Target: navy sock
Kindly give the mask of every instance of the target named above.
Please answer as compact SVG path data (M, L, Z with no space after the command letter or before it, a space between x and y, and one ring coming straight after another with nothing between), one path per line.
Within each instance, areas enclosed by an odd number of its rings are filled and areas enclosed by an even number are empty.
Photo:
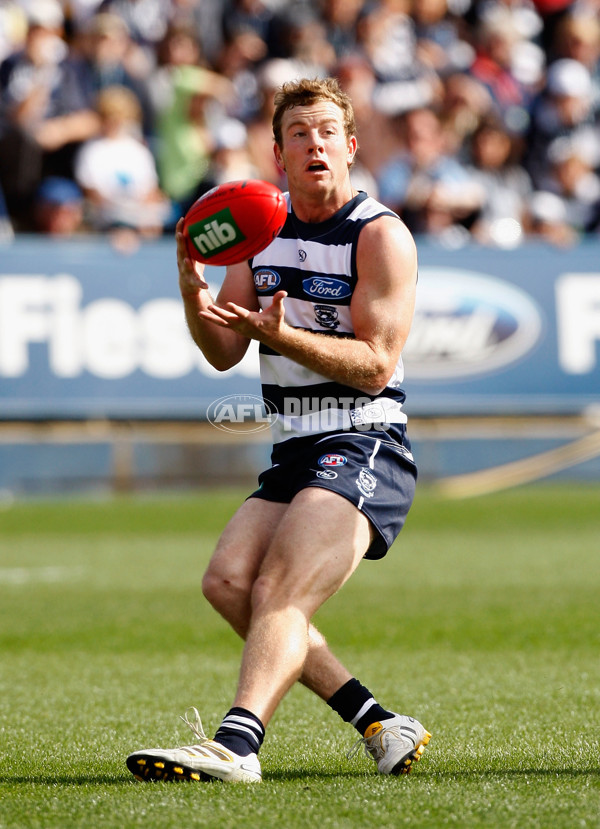
M369 726L376 722L394 717L395 713L385 710L374 698L370 691L360 683L357 679L353 678L346 683L336 692L332 696L326 703L345 721L353 725L363 736Z
M265 736L265 729L262 723L252 712L240 707L232 707L224 718L214 738L218 742L231 751L241 756L247 756L252 753L258 753Z

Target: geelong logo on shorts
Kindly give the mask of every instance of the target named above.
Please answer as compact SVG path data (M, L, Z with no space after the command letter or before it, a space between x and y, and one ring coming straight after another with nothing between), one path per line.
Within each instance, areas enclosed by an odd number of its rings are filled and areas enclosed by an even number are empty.
M373 497L374 491L377 485L377 479L373 473L367 468L360 468L359 477L356 481L357 487L364 497L369 498Z
M276 288L281 283L281 277L277 272L270 269L260 269L254 273L254 281L256 290L262 292Z
M245 240L245 236L236 223L229 208L225 208L199 222L190 225L189 234L195 246L202 255L207 258L226 250Z
M347 458L340 454L333 453L329 453L324 455L319 458L318 463L320 466L329 467L337 467L345 465L347 462Z

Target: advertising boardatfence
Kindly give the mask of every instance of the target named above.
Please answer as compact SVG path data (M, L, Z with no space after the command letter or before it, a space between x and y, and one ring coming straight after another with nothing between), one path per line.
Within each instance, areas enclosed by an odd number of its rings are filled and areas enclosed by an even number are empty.
M0 420L68 419L209 419L213 402L242 395L253 401L260 392L257 349L252 347L240 366L222 374L211 368L194 345L187 331L177 288L174 245L170 238L146 244L128 257L113 250L105 240L89 239L61 242L36 237L19 239L0 249ZM477 415L576 414L600 404L600 242L585 242L567 251L533 243L512 252L472 246L453 251L420 241L418 298L414 324L404 354L408 417ZM319 306L326 305L328 296L319 274L308 274L306 280ZM217 291L224 268L208 267L205 276Z

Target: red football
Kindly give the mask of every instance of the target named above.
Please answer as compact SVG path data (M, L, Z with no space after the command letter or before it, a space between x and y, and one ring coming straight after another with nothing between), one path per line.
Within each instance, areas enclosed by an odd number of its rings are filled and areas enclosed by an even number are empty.
M190 257L204 263L214 265L229 265L249 259L267 247L279 233L284 225L287 213L287 204L282 192L273 184L260 180L244 180L224 183L212 189L194 203L185 216L183 232L185 236Z

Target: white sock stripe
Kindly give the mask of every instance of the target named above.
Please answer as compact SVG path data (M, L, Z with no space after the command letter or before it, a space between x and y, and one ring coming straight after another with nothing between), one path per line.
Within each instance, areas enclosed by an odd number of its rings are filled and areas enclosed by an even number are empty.
M251 729L241 725L237 725L233 726L227 726L227 731L233 731L244 732L249 735L253 738L258 742L258 736L255 731Z
M360 709L355 717L350 721L354 727L358 721L372 706L376 704L376 700L372 697L366 701Z
M256 721L239 715L228 715L222 720L222 725L233 728L237 728L239 726L245 726L250 729L252 729L258 734L262 735L264 731Z

